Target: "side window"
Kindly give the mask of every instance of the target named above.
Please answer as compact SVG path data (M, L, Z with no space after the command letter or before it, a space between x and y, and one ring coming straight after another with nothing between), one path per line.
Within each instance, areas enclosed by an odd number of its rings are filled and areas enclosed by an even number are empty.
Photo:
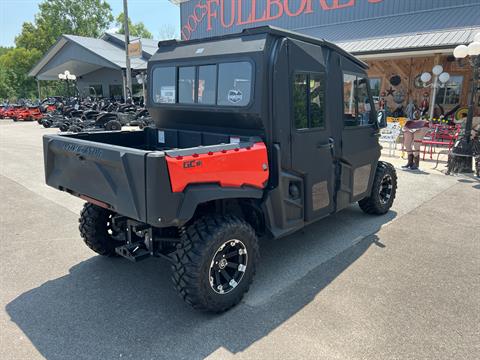
M293 84L293 101L294 123L296 129L319 128L324 127L324 109L325 105L324 98L324 83L322 75L317 73L298 73L294 75Z
M310 89L309 95L310 107L310 122L309 127L316 128L324 127L324 98L325 100L323 82L320 74L311 74L309 79Z
M372 124L371 116L372 104L370 104L370 100L368 82L366 78L359 77L355 75L348 74L344 74L344 126L367 126Z
M223 106L246 106L250 101L250 96L252 81L252 65L248 62L237 62L233 63L220 63L218 73L218 85L217 104Z
M308 118L307 95L308 94L307 87L308 75L304 74L297 74L294 76L293 99L294 119L295 129L301 129L308 128Z

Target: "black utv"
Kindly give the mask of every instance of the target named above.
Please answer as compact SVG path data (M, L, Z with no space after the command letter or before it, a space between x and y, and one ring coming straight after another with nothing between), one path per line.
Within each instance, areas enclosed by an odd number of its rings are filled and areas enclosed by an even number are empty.
M173 283L182 298L194 308L217 312L225 311L239 302L251 284L259 257L258 237L263 236L278 238L292 233L355 202L368 214L382 215L389 211L396 195L397 179L393 165L380 161L379 130L385 123L384 113L376 113L366 72L366 64L334 45L325 41L269 27L260 27L237 34L197 41L163 41L148 65L148 109L157 126L137 131L101 132L44 136L45 173L48 185L86 200L80 219L80 233L86 244L97 253L107 256L123 256L135 262L151 256L166 257L173 265Z

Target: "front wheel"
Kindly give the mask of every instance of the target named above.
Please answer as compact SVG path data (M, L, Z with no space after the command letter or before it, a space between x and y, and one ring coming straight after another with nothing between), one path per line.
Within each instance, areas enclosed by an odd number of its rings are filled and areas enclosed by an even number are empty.
M175 253L172 278L175 288L186 302L196 309L219 313L227 310L239 303L249 288L255 274L259 255L258 241L254 229L246 222L236 217L230 216L209 216L198 220L188 227L183 235L179 248Z
M388 212L393 204L396 195L397 185L397 176L394 167L388 163L380 161L377 166L376 172L370 196L367 197L359 201L359 206L365 213L377 215L382 215Z

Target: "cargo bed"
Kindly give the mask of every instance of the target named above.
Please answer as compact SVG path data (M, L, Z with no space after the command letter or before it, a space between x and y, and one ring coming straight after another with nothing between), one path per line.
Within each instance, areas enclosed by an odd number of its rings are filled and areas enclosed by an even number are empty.
M44 136L44 147L46 183L50 186L101 205L130 218L158 226L175 225L178 220L178 208L183 198L182 192L172 192L166 157L178 159L186 156L225 151L246 147L250 148L259 139L206 132L146 128L141 131L100 132L48 135Z

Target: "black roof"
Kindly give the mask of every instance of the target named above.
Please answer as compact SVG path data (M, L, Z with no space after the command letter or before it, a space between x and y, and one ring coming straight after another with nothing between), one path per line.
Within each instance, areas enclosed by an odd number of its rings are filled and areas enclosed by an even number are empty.
M268 34L280 37L286 37L305 42L330 48L331 49L349 59L363 68L367 69L368 65L362 61L333 43L329 42L324 39L321 39L281 28L272 26L261 26L259 27L249 28L242 30L242 32L201 39L184 40L180 41L176 40L171 40L159 41L158 47L172 45L188 45L198 43L212 42L214 41L240 37L246 35Z

